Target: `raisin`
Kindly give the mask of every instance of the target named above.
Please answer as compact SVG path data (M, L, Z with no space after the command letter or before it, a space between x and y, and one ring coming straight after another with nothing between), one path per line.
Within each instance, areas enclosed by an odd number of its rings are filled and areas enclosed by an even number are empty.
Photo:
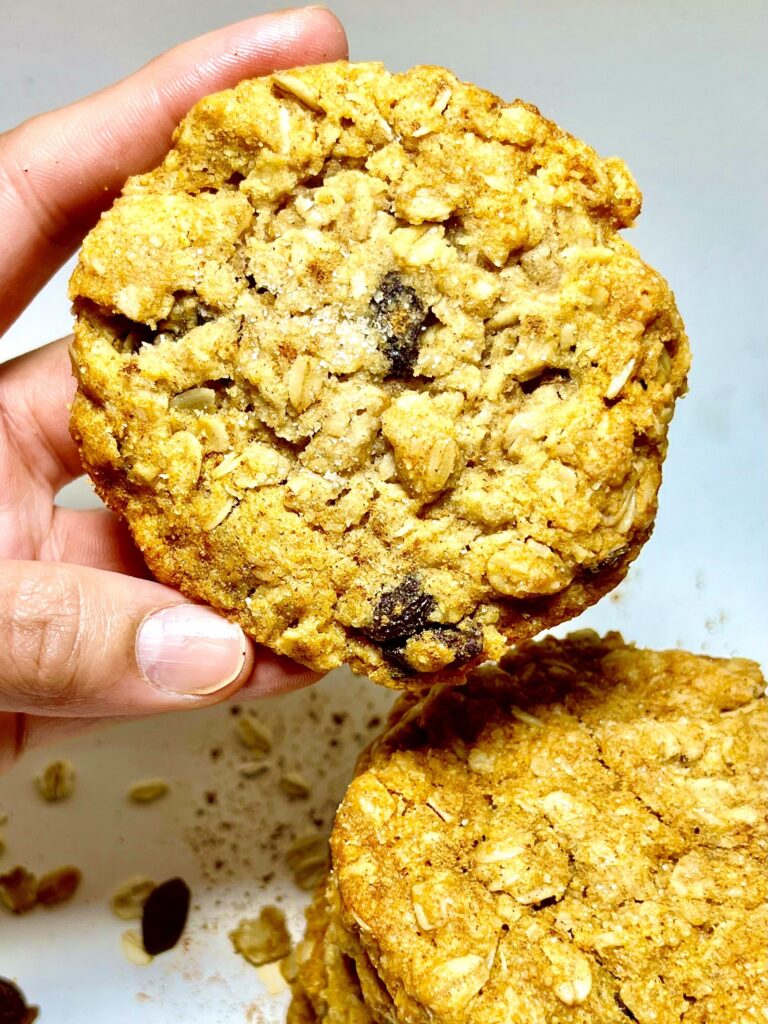
M190 900L190 890L184 881L177 877L169 880L156 887L150 894L144 905L142 917L142 940L146 952L153 956L166 951L174 947L183 933L188 913Z
M413 288L404 284L396 273L390 272L382 280L370 303L370 314L373 325L381 337L379 348L390 362L388 376L397 377L410 376L419 352L419 339L428 311Z
M452 660L448 663L450 667L457 667L466 664L479 656L483 649L482 633L479 627L473 624L467 630L448 625L434 625L414 636L429 633L454 654ZM414 667L409 663L406 652L406 643L411 637L398 638L384 647L383 652L386 659L410 673L415 671Z
M0 977L0 1024L30 1024L38 1018L39 1008L28 1006L22 993L10 980Z
M455 657L452 664L456 666L465 664L479 656L483 650L483 635L479 626L472 624L466 629L461 629L453 627L443 627L440 631L442 640L455 651Z
M412 575L407 577L397 586L381 594L374 609L372 623L362 631L371 639L383 643L391 640L404 639L423 630L427 623L429 615L436 609L436 601L432 596L425 592L417 578Z

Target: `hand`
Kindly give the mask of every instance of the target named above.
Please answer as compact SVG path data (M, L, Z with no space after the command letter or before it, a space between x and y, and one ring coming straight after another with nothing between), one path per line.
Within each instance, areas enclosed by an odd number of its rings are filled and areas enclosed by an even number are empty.
M17 758L26 746L98 721L208 705L244 689L260 696L303 685L317 676L289 661L254 647L240 629L208 608L186 602L178 592L152 581L123 524L107 510L74 511L53 505L60 487L82 473L77 450L68 433L68 406L74 390L67 352L67 338L0 366L0 762ZM67 108L39 116L0 136L0 336L79 243L129 175L155 167L168 148L172 129L198 98L247 78L281 68L346 57L346 40L339 22L325 9L309 8L253 18L204 36L173 49L127 79Z

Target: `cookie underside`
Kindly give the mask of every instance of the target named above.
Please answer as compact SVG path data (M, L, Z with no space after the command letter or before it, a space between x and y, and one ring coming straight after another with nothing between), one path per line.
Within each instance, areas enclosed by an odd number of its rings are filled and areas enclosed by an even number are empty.
M444 677L456 681L478 660L500 656L506 645L577 614L617 584L651 532L673 400L684 391L689 349L669 287L617 233L639 213L640 194L622 162L600 156L519 100L512 105L430 66L391 76L379 64L308 67L248 82L199 102L177 130L172 150L159 169L128 181L122 196L86 239L69 288L78 314L72 357L78 384L71 427L100 496L124 517L155 576L233 617L258 641L321 672L348 661L354 669L390 686L422 687Z

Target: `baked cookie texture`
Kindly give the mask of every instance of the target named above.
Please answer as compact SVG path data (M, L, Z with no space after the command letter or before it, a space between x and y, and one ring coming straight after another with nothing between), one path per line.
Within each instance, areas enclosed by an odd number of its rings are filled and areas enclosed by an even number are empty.
M406 694L396 704L385 732L365 753L338 813L331 839L332 871L309 912L307 937L299 950L291 1019L296 1024L323 1021L346 1024L625 1024L630 1019L645 1024L762 1024L768 1004L768 785L768 708L764 681L755 663L635 649L614 633L602 639L586 631L562 641L527 642L497 666L483 666L461 688L434 687L424 695Z
M617 584L651 532L673 403L684 390L689 358L684 330L668 285L617 232L635 221L641 195L622 161L603 158L520 100L509 104L435 66L390 75L381 65L336 63L272 75L204 99L185 118L161 167L127 181L122 195L85 240L70 288L77 320L72 356L78 387L71 427L100 496L126 520L154 575L237 620L254 639L321 672L345 662L377 681L402 688L458 678L481 659L498 658L507 645L576 614Z

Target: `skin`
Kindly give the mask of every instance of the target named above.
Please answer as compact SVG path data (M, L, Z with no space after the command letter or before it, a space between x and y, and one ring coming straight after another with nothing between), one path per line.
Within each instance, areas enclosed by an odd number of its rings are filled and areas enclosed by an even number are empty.
M178 592L152 581L123 524L107 510L77 511L54 506L57 491L84 472L68 429L68 405L74 392L67 350L67 337L0 365L0 757L0 766L12 763L28 747L96 724L220 702L234 696L265 696L306 685L318 676L243 639L245 659L236 679L215 693L193 696L168 692L148 684L135 660L135 635L144 617L159 609L186 601ZM4 288L0 296L0 336L77 247L102 210L111 204L127 176L150 169L164 157L174 126L200 97L272 70L347 57L347 42L339 21L324 8L310 7L252 18L184 43L159 57L128 78L70 106L34 118L0 136L0 256Z

